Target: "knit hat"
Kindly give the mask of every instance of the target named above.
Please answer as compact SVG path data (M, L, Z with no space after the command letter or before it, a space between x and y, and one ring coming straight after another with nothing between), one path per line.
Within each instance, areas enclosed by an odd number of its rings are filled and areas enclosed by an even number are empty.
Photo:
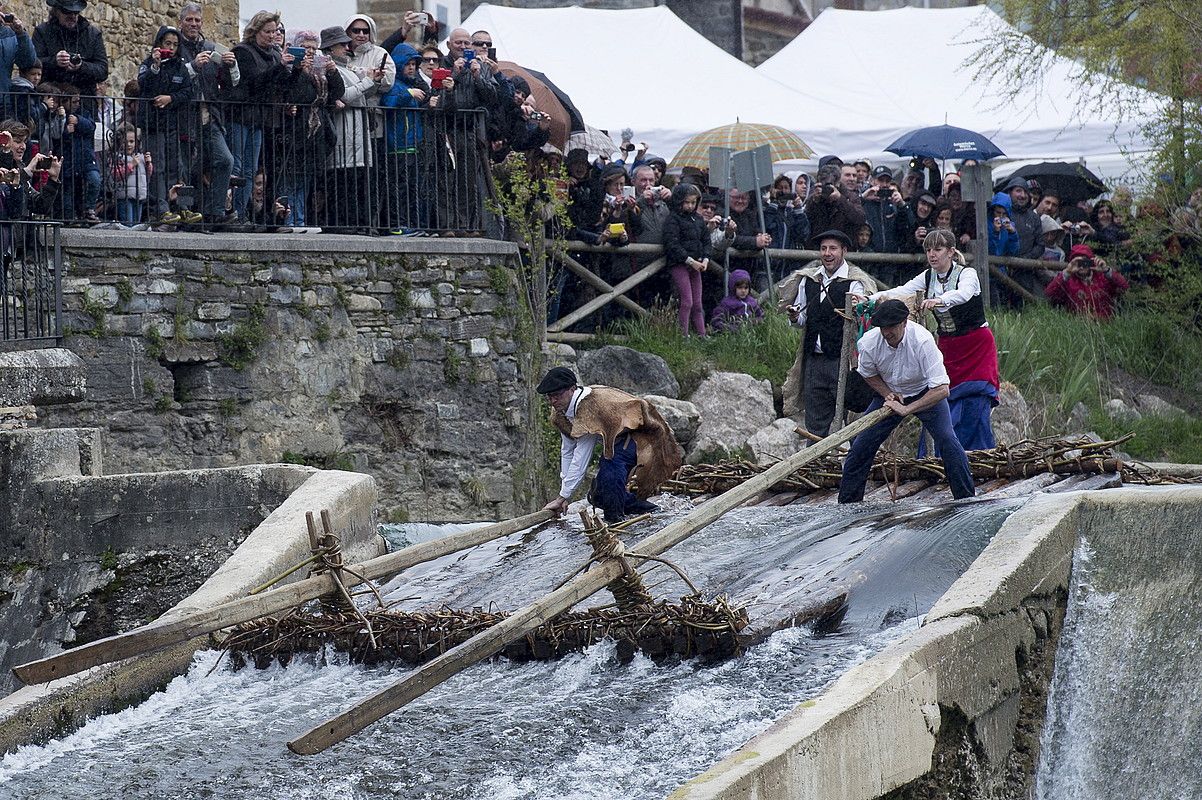
M1092 259L1096 257L1092 249L1088 245L1078 245L1074 245L1070 250L1068 256L1068 261L1071 261L1076 258L1085 258Z
M1060 224L1053 218L1050 215L1044 214L1040 216L1041 230L1041 234L1046 234L1052 232L1061 230Z

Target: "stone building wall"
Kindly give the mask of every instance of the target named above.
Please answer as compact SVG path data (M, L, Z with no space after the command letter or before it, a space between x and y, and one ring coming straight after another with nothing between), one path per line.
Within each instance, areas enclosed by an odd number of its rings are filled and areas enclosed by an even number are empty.
M397 520L504 519L540 500L535 477L550 463L539 454L540 430L529 384L532 365L511 271L512 246L485 240L414 242L337 236L243 239L230 235L95 233L72 233L65 250L64 325L72 329L64 344L85 361L88 391L85 403L40 410L40 425L105 428L106 472L132 472L290 461L367 472L377 479L384 516Z
M82 15L104 32L110 66L110 94L119 95L124 82L136 76L138 66L148 53L154 35L162 24L177 25L178 11L187 0L90 0ZM200 0L204 10L204 32L208 38L231 45L240 39L238 0ZM31 34L35 26L47 20L49 16L46 4L35 0L14 0L7 5L24 20Z

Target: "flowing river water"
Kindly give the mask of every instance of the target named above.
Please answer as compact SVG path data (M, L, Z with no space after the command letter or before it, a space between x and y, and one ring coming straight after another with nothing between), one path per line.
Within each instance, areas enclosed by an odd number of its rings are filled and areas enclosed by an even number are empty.
M742 508L734 511L668 553L707 595L722 591L749 606L753 619L780 616L790 600L836 586L848 589L850 608L838 632L820 637L803 628L783 629L738 657L713 666L691 661L657 664L641 656L623 665L609 642L555 662L517 664L500 659L476 665L353 738L315 757L294 756L284 742L403 676L404 665L360 667L331 652L322 665L299 659L286 668L233 670L212 651L198 653L189 672L138 706L92 720L78 731L42 746L22 748L0 759L0 799L213 798L236 800L451 798L490 800L513 798L660 798L802 702L819 693L845 671L916 628L922 615L975 558L1019 500L981 500L927 507L874 504ZM404 608L496 606L511 609L543 593L583 562L588 554L576 523L521 533L415 568L389 584L390 597ZM416 525L391 529L395 545L444 534L450 529ZM656 595L682 595L681 583L664 567L646 576ZM657 516L656 527L686 513L686 501L667 499L676 508ZM631 542L652 530L645 526L626 537ZM591 602L609 602L607 592Z

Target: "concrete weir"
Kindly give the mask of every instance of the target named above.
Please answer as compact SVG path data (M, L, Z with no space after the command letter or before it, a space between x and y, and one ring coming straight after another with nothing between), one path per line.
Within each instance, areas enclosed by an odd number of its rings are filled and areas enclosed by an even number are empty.
M1037 497L1012 515L976 561L932 608L921 628L894 646L845 673L825 694L800 706L718 764L673 792L671 800L773 800L791 798L914 800L950 796L1026 799L1031 796L1049 683L1065 609L1075 546L1083 534L1093 542L1126 542L1135 538L1157 537L1149 552L1188 548L1182 538L1202 528L1202 486L1149 489L1130 488Z
M281 464L158 473L99 475L99 437L94 430L17 430L0 434L0 502L7 510L3 538L7 553L16 557L3 575L0 616L7 634L0 655L2 667L53 654L76 639L90 616L102 618L91 630L95 639L149 620L124 618L159 611L193 588L160 618L171 619L238 598L304 560L311 553L304 514L328 508L348 562L358 562L383 552L376 524L377 489L370 475ZM39 685L20 688L0 700L0 754L72 730L87 719L140 701L189 667L194 651L208 644L206 636L176 646ZM107 616L127 592L146 591L132 614ZM305 577L303 569L289 579Z

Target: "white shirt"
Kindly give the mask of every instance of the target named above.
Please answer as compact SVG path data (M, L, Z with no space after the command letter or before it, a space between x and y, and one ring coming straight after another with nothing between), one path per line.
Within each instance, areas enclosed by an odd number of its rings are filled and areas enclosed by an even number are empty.
M569 500L583 478L589 465L595 446L601 442L602 438L599 434L591 434L575 439L561 433L561 485L560 496ZM578 402L591 393L590 387L580 387L574 394L564 414L570 423L575 418Z
M931 333L911 320L907 320L904 336L896 349L890 346L879 328L872 328L859 341L859 373L865 377L879 376L891 390L904 398L915 395L926 389L950 384L942 356Z
M884 298L902 298L920 291L926 291L926 299L939 299L944 309L962 304L981 293L979 278L974 268L965 266L960 273L956 288L948 290L939 280L937 271L931 286L927 286L927 269L900 286L874 294L870 299L877 300Z
M823 302L831 282L837 279L847 279L849 275L849 264L844 260L833 274L828 274L825 267L819 270L819 276L821 280L821 288L819 294L819 302ZM807 316L807 299L805 293L805 285L807 281L803 279L799 283L797 296L792 304L801 308L796 324L800 327L805 327ZM867 293L861 281L853 280L848 289L849 293L863 295ZM824 352L820 336L816 343L815 352Z

